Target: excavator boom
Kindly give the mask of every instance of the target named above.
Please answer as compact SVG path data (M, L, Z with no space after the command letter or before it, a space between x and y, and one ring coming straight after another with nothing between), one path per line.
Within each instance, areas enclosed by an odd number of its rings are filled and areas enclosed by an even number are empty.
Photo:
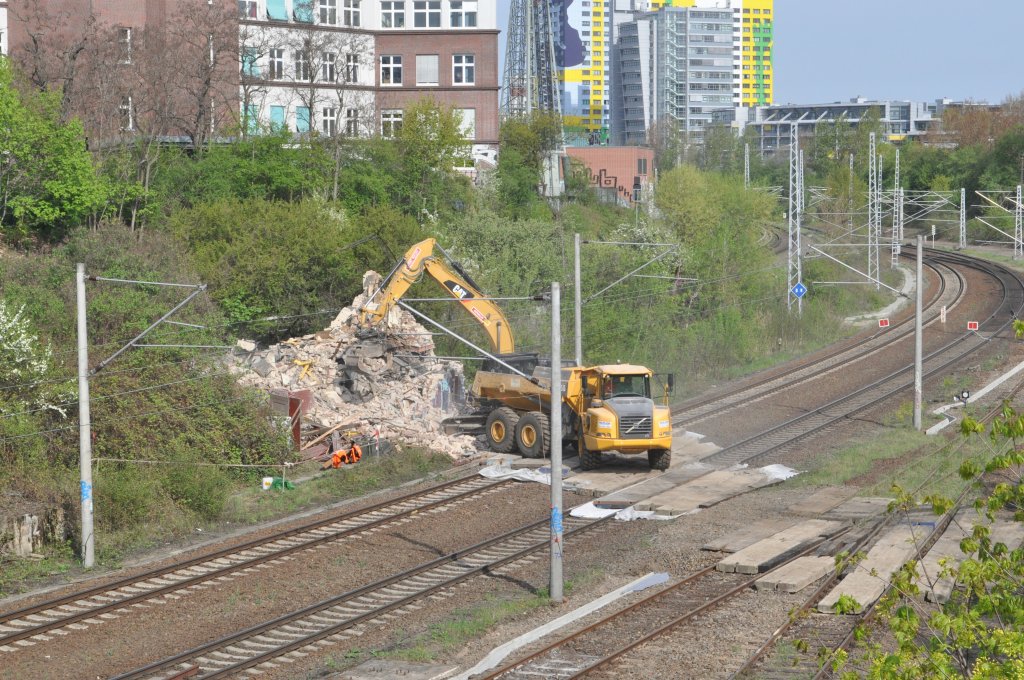
M429 238L414 245L406 253L403 259L382 286L360 310L360 324L365 327L372 327L381 323L388 313L425 271L436 281L476 319L488 334L492 351L496 354L514 353L515 347L512 332L506 317L499 307L485 296L469 275L438 246L435 239ZM434 256L435 249L445 255L444 259Z

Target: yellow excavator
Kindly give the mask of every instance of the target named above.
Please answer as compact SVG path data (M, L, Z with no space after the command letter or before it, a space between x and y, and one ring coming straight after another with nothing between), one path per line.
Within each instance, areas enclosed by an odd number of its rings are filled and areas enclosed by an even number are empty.
M389 312L407 291L411 285L420 279L424 272L433 278L479 322L489 336L492 353L497 354L510 354L515 352L514 340L510 326L501 309L481 292L479 287L457 261L450 257L433 238L428 238L412 246L401 260L359 311L359 325L366 330L378 328ZM437 257L435 251L443 255L444 259Z

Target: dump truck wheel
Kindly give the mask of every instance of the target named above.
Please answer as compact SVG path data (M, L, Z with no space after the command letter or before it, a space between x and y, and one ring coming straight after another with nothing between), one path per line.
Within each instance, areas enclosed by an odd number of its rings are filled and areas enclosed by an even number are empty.
M580 466L582 470L590 470L598 468L601 463L601 452L587 449L581 434L579 441L579 450Z
M487 443L492 450L501 453L511 452L515 445L515 438L516 426L519 420L518 414L512 409L508 407L500 407L491 412L487 418L485 428Z
M663 471L668 469L671 461L671 454L670 450L664 449L650 449L648 452L648 457L651 470L658 470Z
M550 453L550 426L548 416L541 412L530 412L520 418L515 430L517 448L524 457L533 458L544 458Z

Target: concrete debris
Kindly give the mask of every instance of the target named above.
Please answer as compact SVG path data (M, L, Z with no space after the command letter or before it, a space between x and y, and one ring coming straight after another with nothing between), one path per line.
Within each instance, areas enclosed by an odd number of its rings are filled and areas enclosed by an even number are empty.
M357 336L358 310L380 285L380 275L371 271L364 276L364 291L322 331L285 341L260 351L249 341L238 341L238 347L246 353L234 352L230 358L231 370L237 373L240 384L268 391L284 387L290 390L310 390L314 397L306 414L307 420L326 426L344 422L359 422L361 433L366 434L379 430L381 438L443 452L456 459L475 454L475 438L464 435L444 435L440 427L441 420L458 414L464 399L464 376L461 362L435 358L432 336L406 311L397 306L390 311L381 330L385 331L386 352L379 343L361 341Z

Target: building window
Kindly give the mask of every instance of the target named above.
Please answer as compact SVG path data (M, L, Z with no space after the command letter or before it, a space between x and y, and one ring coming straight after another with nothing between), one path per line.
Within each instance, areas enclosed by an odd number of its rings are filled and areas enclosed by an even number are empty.
M360 27L360 0L343 0L343 22L345 26L352 27Z
M647 175L647 158L638 158L637 162L638 174L641 175Z
M268 78L274 80L281 80L284 76L283 66L284 62L284 50L280 48L274 48L269 51Z
M471 141L475 139L475 109L456 109L456 112L460 114L461 118L460 128L460 132L465 139Z
M256 78L260 77L260 70L257 61L257 52L255 47L244 47L241 60L242 68L242 75L249 77Z
M403 110L382 110L381 115L381 135L386 138L394 137L401 130L403 117Z
M267 17L270 20L285 21L289 20L285 5L285 0L267 0L266 4L267 10Z
M310 128L310 107L296 107L296 132L309 132Z
M336 133L337 113L335 107L323 107L322 112L322 130L325 135L334 137Z
M405 4L404 0L383 0L381 3L381 24L382 28L403 28L405 25Z
M358 110L353 108L347 108L345 112L345 134L348 136L358 136Z
M358 71L359 67L359 58L357 54L346 54L345 75L345 83L356 83L359 79Z
M296 22L307 23L313 23L314 15L314 0L293 0L293 16Z
M475 83L475 55L457 54L453 56L453 83L456 85L471 85Z
M418 86L435 86L439 84L439 69L438 67L439 59L438 55L416 55L416 81Z
M239 0L238 4L240 17L248 19L257 19L257 0Z
M440 27L441 23L441 19L440 0L414 0L414 27L419 28L427 27L434 28Z
M272 105L270 108L270 123L273 132L281 129L285 126L285 106Z
M319 23L327 25L337 25L337 0L319 0Z
M299 81L311 81L310 66L307 49L304 49L297 52L295 56L295 79Z
M402 85L402 57L397 55L386 55L381 57L381 85Z
M321 73L321 80L325 82L336 82L336 54L331 52L322 52Z
M477 26L477 2L464 0L451 0L450 5L450 24L452 28L462 28L460 27L472 28Z
M132 29L127 27L121 27L117 29L119 54L119 63L124 64L132 64Z
M120 131L133 131L134 127L134 118L132 100L131 96L122 97L119 107L120 127Z
M245 113L245 123L243 127L248 134L257 134L259 131L259 106L254 104L250 104L246 106Z

